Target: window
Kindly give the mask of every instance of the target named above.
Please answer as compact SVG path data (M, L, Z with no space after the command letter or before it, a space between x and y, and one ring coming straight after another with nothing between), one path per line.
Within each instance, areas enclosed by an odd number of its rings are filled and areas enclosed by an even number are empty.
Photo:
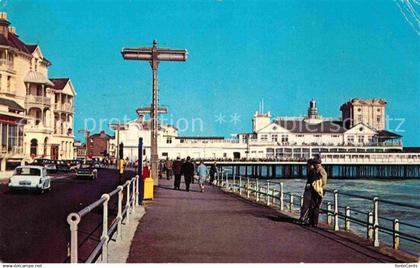
M304 137L304 135L303 134L300 134L296 135L296 137Z
M380 123L381 121L381 116L377 116L377 122Z
M171 144L172 142L172 137L167 137L167 142L166 140L167 144Z
M162 152L162 156L165 157L169 156L168 155L168 153L166 152Z
M362 115L358 115L358 122L362 122Z
M8 76L7 79L7 91L10 91L11 89L11 76Z
M282 141L281 139L282 143L287 143L288 141L288 135L282 135Z
M364 136L358 136L358 143L364 143Z
M268 137L266 134L262 134L264 135L261 135L261 140L263 141L267 141Z
M348 136L347 139L348 143L354 143L354 136Z
M319 138L322 136L318 134L317 134L315 135L314 136L314 137Z
M273 142L277 142L278 140L278 135L277 134L273 134L271 137Z
M331 135L332 138L338 138L340 136L338 135Z

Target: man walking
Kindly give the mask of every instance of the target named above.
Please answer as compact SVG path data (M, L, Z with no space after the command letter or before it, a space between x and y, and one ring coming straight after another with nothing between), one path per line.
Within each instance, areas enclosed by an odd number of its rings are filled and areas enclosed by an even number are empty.
M217 167L216 162L215 162L211 165L209 174L210 176L210 182L209 180L210 185L214 185L213 184L215 177L216 172L217 174Z
M173 171L175 179L174 182L174 189L180 190L180 186L182 171L182 167L183 165L180 159L180 157L177 157L173 164Z
M204 192L204 184L207 178L208 172L208 168L207 170L206 164L205 166L203 162L201 159L199 166L197 168L198 179L198 183L200 187L201 192Z
M165 165L166 175L167 180L170 180L172 178L173 168L173 163L171 159L167 158L164 165Z
M186 185L186 191L189 192L191 182L193 178L195 170L193 163L192 164L191 159L188 155L187 160L183 165L182 168L182 172L184 176L184 180Z

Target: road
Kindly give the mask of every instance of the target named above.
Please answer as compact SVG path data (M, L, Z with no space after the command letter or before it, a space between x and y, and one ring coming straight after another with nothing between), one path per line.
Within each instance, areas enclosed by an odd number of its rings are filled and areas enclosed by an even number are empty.
M99 198L103 193L112 191L117 186L118 178L116 170L104 169L98 171L98 179L94 181L83 179L77 179L74 174L54 176L52 180L52 191L43 195L29 192L10 193L6 184L0 184L0 262L17 263L59 263L68 262L67 251L67 244L70 238L69 227L66 220L68 213L76 212ZM96 244L100 237L101 221L100 211L95 211L83 218L79 228L79 239L80 251L79 259L83 261ZM110 215L115 212L114 200L110 201ZM127 171L124 178L129 178L134 173Z

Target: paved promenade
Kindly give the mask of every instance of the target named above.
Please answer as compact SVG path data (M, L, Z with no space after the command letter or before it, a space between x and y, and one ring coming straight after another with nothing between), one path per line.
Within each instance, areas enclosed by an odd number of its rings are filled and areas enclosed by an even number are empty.
M199 192L197 184L193 184L191 192L172 190L172 181L161 180L156 192L155 200L145 202L146 212L139 225L131 245L128 262L135 263L241 263L245 262L264 263L280 262L293 263L353 262L357 263L368 262L399 262L395 259L384 255L371 247L362 239L356 242L347 235L337 234L327 230L311 228L298 225L290 218L280 214L274 210L242 199L232 194L226 193L215 187L208 186L203 194Z

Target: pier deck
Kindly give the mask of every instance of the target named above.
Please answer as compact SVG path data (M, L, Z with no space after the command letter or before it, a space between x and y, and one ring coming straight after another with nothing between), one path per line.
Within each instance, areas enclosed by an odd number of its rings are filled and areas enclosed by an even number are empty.
M145 202L146 214L141 220L132 242L127 262L136 263L240 263L248 262L257 263L292 263L303 262L307 263L342 262L360 263L375 262L399 262L395 258L384 255L370 246L361 238L356 240L347 236L334 233L326 229L311 228L298 225L290 218L270 208L244 200L234 195L224 192L215 186L207 186L204 193L199 193L197 184L192 184L192 192L172 190L173 181L160 180L160 185L155 192L155 200Z

